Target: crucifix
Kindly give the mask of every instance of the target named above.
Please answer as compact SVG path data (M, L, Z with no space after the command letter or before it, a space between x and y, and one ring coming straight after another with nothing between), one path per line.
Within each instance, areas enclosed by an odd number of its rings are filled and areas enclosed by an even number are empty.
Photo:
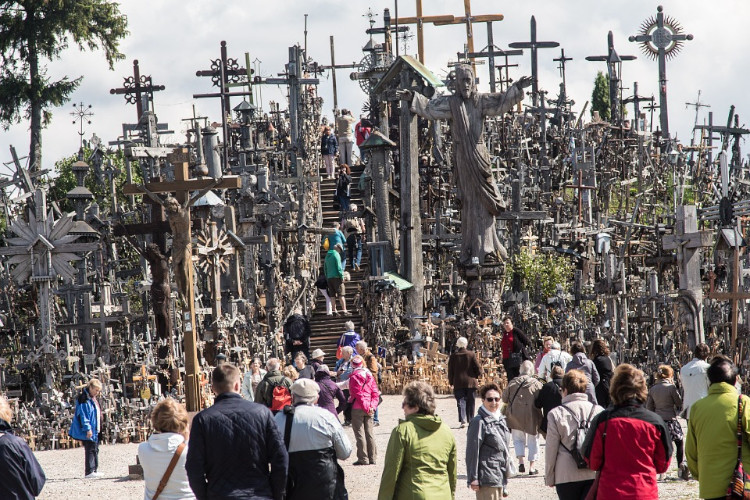
M613 31L608 31L608 54L600 56L587 56L586 61L603 61L607 63L609 83L610 119L612 123L619 124L621 115L620 109L621 75L622 61L636 60L637 56L626 55L620 56L614 48Z
M663 8L660 4L657 8L656 18L652 17L644 22L639 35L629 37L629 42L640 42L644 53L658 60L659 70L660 104L660 120L662 136L665 140L669 141L669 129L667 103L666 59L674 57L681 49L685 40L693 40L693 34L684 34L681 27L677 21L663 14Z
M635 125L634 129L637 131L641 131L640 102L646 102L653 103L655 99L653 96L649 97L645 97L638 95L638 82L634 82L633 87L633 96L627 98L622 101L623 105L633 103L634 107L635 121ZM692 146L692 140L691 143Z
M559 63L558 66L562 80L561 93L561 97L560 101L564 103L567 99L566 78L566 62L573 60L573 58L565 56L564 48L561 48L561 54L559 58L554 58L553 61Z
M565 187L576 189L578 193L578 220L580 224L583 220L583 208L584 190L595 190L597 186L593 185L583 185L583 168L579 167L578 170L578 184L566 184ZM589 219L589 221L591 217L591 213L587 213ZM590 199L588 200L589 204L590 209Z
M171 253L172 261L172 268L179 294L183 304L182 321L185 361L185 384L186 406L188 411L199 411L201 406L197 351L197 337L196 333L192 254L192 237L190 215L190 207L207 192L212 189L236 189L241 187L240 178L236 176L225 176L220 179L205 178L201 179L189 179L189 164L190 156L187 148L178 148L166 158L174 167L174 181L164 181L147 183L143 186L132 184L125 185L122 190L126 194L144 194L163 206L166 210L173 237ZM159 198L158 193L168 193L167 199ZM191 196L192 191L198 192Z
M452 22L455 18L451 15L429 16L423 16L422 0L416 0L416 16L412 17L400 17L395 20L395 24L398 26L411 24L415 24L417 28L418 59L420 63L424 64L424 46L423 27L425 23L448 22Z
M232 110L230 100L232 96L252 96L252 90L232 92L229 87L237 85L244 75L249 88L251 84L252 69L241 67L236 59L227 57L226 41L221 41L220 58L211 61L211 69L195 71L197 77L210 77L214 86L220 89L218 93L198 94L193 94L194 99L219 97L221 101L222 113L223 152L222 156L224 172L228 169L229 161L229 137L227 120L231 119Z
M151 76L140 75L139 60L133 60L133 76L124 78L124 85L120 88L110 89L110 94L115 95L124 95L126 102L130 104L135 104L137 109L137 120L140 120L144 110L144 102L147 108L149 104L153 102L153 92L166 90L164 85L154 85Z
M512 225L511 240L511 250L515 252L520 250L521 242L521 226L524 221L539 221L547 218L547 213L543 211L525 211L523 208L523 190L525 181L524 176L524 168L522 167L517 169L517 177L511 181L511 210L502 212L496 217L499 220L509 221Z
M535 108L538 104L538 60L537 53L538 49L553 48L560 46L559 42L549 41L537 41L537 29L535 17L532 15L530 23L530 42L514 42L509 44L509 47L519 49L531 49L532 92L532 103Z
M211 311L214 328L214 340L218 339L219 321L222 316L221 276L229 270L230 258L234 255L235 250L226 231L219 231L216 221L209 221L203 234L199 234L197 252L203 259L199 264L202 271L207 272L210 276L210 285L212 294L211 305Z
M732 109L729 116L728 125L726 126L718 126L713 124L713 112L708 112L708 125L696 125L693 129L706 130L707 132L708 144L708 165L713 164L713 156L712 151L713 147L714 133L718 132L721 134L725 149L730 136L735 138L735 142L743 135L750 134L750 130L736 126L731 126L731 121L734 114ZM733 166L735 158L733 156Z
M338 101L337 86L336 69L356 69L359 65L354 62L350 64L336 65L335 60L334 35L330 35L330 44L331 64L328 66L319 66L320 69L327 69L331 71L333 90L334 110L334 114L337 114L338 110Z
M505 54L503 54L504 60L504 64L496 65L496 69L498 70L500 78L498 82L500 85L500 91L504 91L507 90L512 82L512 80L509 76L509 68L518 67L518 64L510 64L508 58L510 56L523 55L523 50L519 49L517 50L511 50L505 51ZM503 72L505 73L503 76Z

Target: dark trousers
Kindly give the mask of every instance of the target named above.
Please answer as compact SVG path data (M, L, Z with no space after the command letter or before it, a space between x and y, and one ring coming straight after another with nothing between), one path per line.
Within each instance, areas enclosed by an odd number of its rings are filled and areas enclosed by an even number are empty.
M343 411L345 423L351 423L352 417L352 403L347 403ZM350 392L347 388L342 391L343 392L346 400L348 401L350 396Z
M556 485L557 494L560 500L585 500L589 490L595 480L592 480L569 482Z
M83 444L85 452L85 474L87 475L91 473L96 472L98 468L98 441L84 440Z
M684 457L683 444L683 440L673 440L676 450L676 457L678 466L682 464L683 462Z
M467 423L474 417L475 409L475 395L476 389L472 388L455 388L454 393L457 403L459 418L460 423Z
M513 368L509 366L509 359L503 359L502 362L506 372L508 382L515 378L519 376L520 372L520 366Z

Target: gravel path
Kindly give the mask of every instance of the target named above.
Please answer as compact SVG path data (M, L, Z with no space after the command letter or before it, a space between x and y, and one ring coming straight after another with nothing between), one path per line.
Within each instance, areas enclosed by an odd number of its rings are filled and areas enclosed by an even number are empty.
M128 500L139 500L143 498L143 481L129 481L127 465L135 463L138 444L100 446L99 463L103 478L95 480L83 480L83 448L37 452L36 456L44 469L48 479L40 499L61 500L86 498ZM385 396L380 412L381 425L375 428L379 457L377 466L354 467L350 464L357 459L354 452L348 461L342 463L351 500L371 500L376 498L386 449L391 430L403 416L400 404L401 396ZM454 432L459 452L457 499L472 500L476 497L466 486L464 453L466 438L465 430L458 429L455 401L451 396L438 396L438 413ZM509 481L510 498L544 500L557 498L554 488L545 487L543 475L533 476L522 475ZM698 499L697 481L684 482L677 479L676 467L672 459L672 465L664 481L659 481L660 499ZM544 446L542 443L537 469L543 470L544 456ZM346 429L353 444L354 437L350 427Z

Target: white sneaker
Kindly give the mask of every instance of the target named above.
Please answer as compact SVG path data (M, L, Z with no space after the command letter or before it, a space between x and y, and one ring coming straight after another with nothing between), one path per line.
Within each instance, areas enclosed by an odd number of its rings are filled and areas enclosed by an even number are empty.
M93 472L85 476L85 479L97 479L102 477L102 474L97 472Z

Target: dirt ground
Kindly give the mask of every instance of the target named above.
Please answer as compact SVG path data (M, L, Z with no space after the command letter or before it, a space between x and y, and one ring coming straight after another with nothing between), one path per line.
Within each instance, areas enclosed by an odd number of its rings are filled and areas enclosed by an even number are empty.
M47 475L47 482L39 499L55 500L91 498L99 499L138 500L143 499L143 480L128 480L128 465L134 463L138 444L100 446L99 462L102 479L84 480L84 448L37 452L36 455ZM402 416L400 396L385 396L380 411L381 426L375 428L379 457L376 466L351 466L356 459L355 453L343 463L350 500L371 500L376 498L387 444L391 431ZM464 452L466 439L466 429L459 429L455 401L452 396L440 396L438 402L438 413L451 428L455 435L459 452L457 499L465 500L474 499L475 495L466 485ZM509 484L510 498L543 500L557 498L554 488L545 487L543 475L532 476L522 475L511 479ZM698 499L698 486L696 481L683 482L677 479L676 465L673 458L670 470L664 480L659 482L660 499ZM542 439L537 469L543 472L544 448ZM351 428L346 429L353 446L354 438Z

